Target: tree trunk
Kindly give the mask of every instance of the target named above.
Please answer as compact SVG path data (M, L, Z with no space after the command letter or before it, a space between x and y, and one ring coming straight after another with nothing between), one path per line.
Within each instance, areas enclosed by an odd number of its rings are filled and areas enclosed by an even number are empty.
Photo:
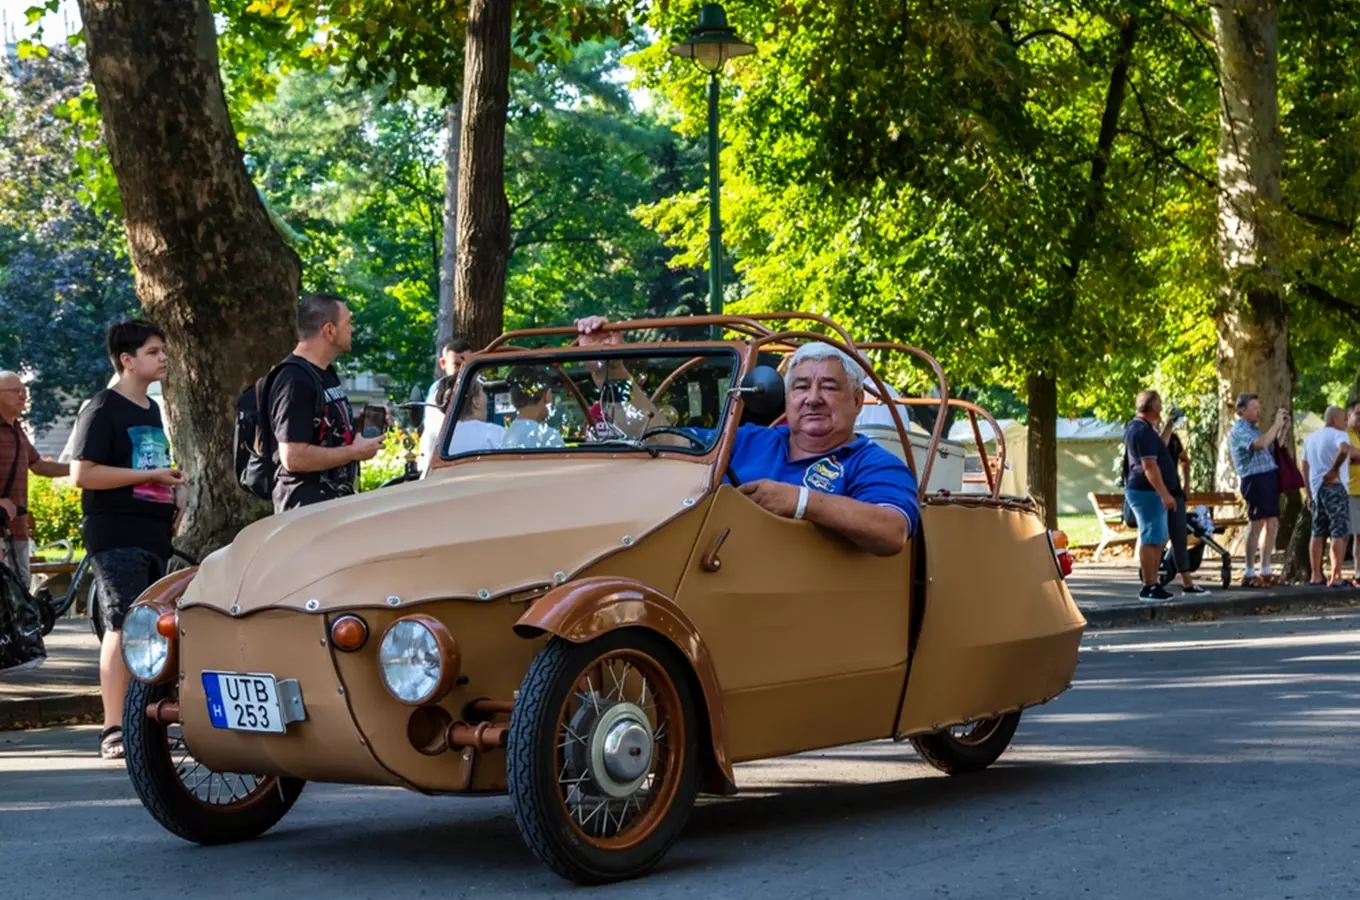
M447 107L448 141L445 157L445 198L443 215L442 252L440 261L437 326L435 342L435 357L454 336L454 287L458 240L458 189L462 118L462 102L461 98ZM436 361L434 369L435 378L442 374Z
M171 363L165 389L168 424L177 462L188 475L191 497L178 542L196 555L223 545L264 509L237 485L233 469L235 401L241 391L286 353L292 342L301 264L274 228L244 166L221 88L213 16L207 0L149 3L132 0L83 0L81 7L87 56L101 109L108 148L122 198L126 230L142 308L166 333Z
M1235 419L1234 401L1237 393L1255 393L1261 397L1263 422L1269 423L1277 408L1292 409L1292 386L1288 358L1288 317L1283 292L1276 219L1281 201L1281 139L1277 88L1278 10L1276 0L1239 0L1232 4L1211 5L1221 81L1220 108L1220 138L1217 155L1219 194L1218 250L1223 271L1218 313L1219 449L1217 480L1221 489L1237 488L1226 439ZM1292 447L1292 426L1285 443Z
M1057 409L1057 392L1055 379L1045 374L1030 374L1027 380L1028 407L1027 428L1027 476L1029 492L1038 504L1046 526L1050 529L1056 529L1058 516L1056 433Z
M472 0L469 10L465 59L462 123L462 144L458 172L457 261L455 287L454 331L480 349L502 332L505 279L510 247L510 215L504 188L504 151L511 49L511 4L502 0Z
M1119 46L1110 75L1082 210L1077 220L1077 225L1068 236L1068 257L1054 312L1058 323L1071 322L1076 303L1080 270L1090 253L1097 231L1096 227L1105 204L1106 184L1118 123L1127 91L1128 77L1138 26L1135 17L1128 17L1121 23ZM1028 376L1027 469L1029 492L1039 504L1047 528L1056 529L1058 516L1057 455L1056 439L1057 405L1056 379L1051 375L1033 373Z

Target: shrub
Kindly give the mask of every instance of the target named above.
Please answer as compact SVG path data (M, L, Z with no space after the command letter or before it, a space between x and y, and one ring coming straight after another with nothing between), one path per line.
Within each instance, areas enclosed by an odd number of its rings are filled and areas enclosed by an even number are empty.
M398 429L394 429L388 433L383 447L372 460L361 463L357 490L361 492L376 489L386 480L399 476L405 471L406 453L404 441L408 433ZM414 433L410 433L409 437L413 442L418 439Z
M80 501L81 492L67 479L54 479L30 475L28 486L28 508L33 520L32 539L36 546L68 538L79 547L81 540L81 525L82 515Z

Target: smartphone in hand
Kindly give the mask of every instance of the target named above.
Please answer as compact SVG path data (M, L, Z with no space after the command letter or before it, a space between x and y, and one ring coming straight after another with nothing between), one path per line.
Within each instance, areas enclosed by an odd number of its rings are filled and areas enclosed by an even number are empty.
M388 416L387 411L383 406L365 405L360 416L360 430L363 437L368 438L380 437L388 428Z

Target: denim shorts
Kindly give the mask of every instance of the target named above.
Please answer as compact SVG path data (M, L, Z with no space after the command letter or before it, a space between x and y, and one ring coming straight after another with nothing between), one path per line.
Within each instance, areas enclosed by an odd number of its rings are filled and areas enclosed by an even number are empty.
M1169 538L1168 521L1168 511L1163 504L1160 496L1156 491L1128 490L1126 496L1137 520L1140 543L1144 545L1155 545L1164 544Z

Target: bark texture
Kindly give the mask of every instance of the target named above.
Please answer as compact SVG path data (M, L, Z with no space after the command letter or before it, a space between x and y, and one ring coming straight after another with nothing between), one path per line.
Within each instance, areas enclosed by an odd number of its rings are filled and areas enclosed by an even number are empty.
M462 103L460 99L447 108L448 140L445 157L446 179L439 284L437 325L435 343L435 357L439 355L443 347L454 335L454 291L458 241L458 189L462 118ZM434 376L442 374L436 362L434 369Z
M1221 82L1220 107L1220 138L1217 155L1219 194L1218 251L1223 271L1217 327L1218 339L1219 427L1217 481L1222 489L1238 486L1226 439L1235 418L1234 398L1243 391L1261 395L1262 421L1268 423L1278 407L1292 409L1292 380L1288 356L1288 312L1283 293L1284 280L1280 262L1276 218L1280 209L1282 144L1277 87L1278 41L1278 6L1276 0L1227 0L1211 7ZM1286 439L1292 447L1292 426Z
M465 59L461 150L458 169L457 258L454 303L454 331L480 349L502 332L505 279L510 247L510 214L504 187L504 153L511 43L512 9L507 0L470 0Z
M142 309L166 331L171 362L165 390L168 425L177 461L190 480L190 501L177 543L199 555L224 544L264 510L236 482L233 469L234 403L241 390L287 353L292 343L301 265L273 226L247 173L228 114L220 79L213 17L207 0L148 3L135 0L83 0L81 7L87 56L101 109L110 157L123 201L125 223Z
M1057 459L1056 448L1057 388L1055 379L1047 375L1031 374L1027 380L1028 415L1027 422L1027 475L1030 494L1037 503L1048 529L1057 529L1058 498L1057 493Z

